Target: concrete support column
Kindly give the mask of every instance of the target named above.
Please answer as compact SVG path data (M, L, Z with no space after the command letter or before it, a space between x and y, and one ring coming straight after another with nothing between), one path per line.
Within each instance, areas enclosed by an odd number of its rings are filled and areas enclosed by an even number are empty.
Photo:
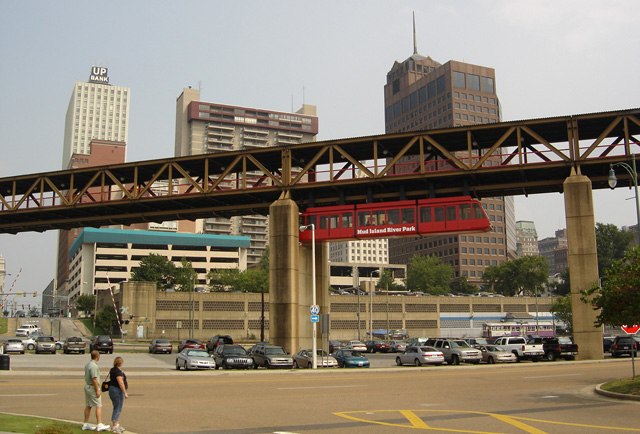
M581 291L589 288L599 281L595 227L591 181L586 177L572 169L571 175L563 183L564 191L568 249L568 258L571 292L571 303L573 315L573 337L579 348L579 360L603 359L603 345L602 341L603 329L594 325L597 314L590 305L581 301Z
M287 352L293 353L298 350L300 337L299 330L299 283L298 272L299 220L298 205L290 198L289 193L285 193L269 207L269 288L269 339L272 344L283 346Z
M311 245L300 245L299 250L299 300L300 304L299 308L300 328L299 332L300 340L299 342L300 348L312 349L312 324L310 321L310 307L312 303L312 250ZM329 271L328 251L327 244L318 242L315 249L316 257L316 301L320 308L320 315L329 313ZM317 327L317 348L323 348L328 351L323 344L321 323Z

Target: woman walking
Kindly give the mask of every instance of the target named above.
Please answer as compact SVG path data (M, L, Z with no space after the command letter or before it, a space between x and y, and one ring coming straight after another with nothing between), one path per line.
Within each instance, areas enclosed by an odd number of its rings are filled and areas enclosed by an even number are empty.
M128 396L127 391L128 385L125 373L122 371L121 367L123 363L123 358L119 356L114 359L114 364L109 373L110 380L109 395L113 405L112 424L112 432L117 433L123 433L125 430L119 423L121 413L124 405L124 401Z

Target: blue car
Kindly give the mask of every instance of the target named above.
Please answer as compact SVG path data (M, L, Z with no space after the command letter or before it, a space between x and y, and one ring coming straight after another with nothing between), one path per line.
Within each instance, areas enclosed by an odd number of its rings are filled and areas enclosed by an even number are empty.
M338 361L338 367L354 368L361 367L368 368L370 364L368 359L360 352L352 349L340 349L333 353L333 357Z

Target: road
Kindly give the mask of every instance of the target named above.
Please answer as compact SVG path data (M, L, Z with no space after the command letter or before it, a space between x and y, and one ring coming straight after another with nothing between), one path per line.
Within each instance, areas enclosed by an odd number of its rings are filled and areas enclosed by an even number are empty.
M630 374L630 361L626 359L602 361L526 363L507 365L416 367L392 367L393 355L374 355L386 368L317 370L183 372L172 369L173 355L157 355L122 353L130 385L130 396L125 405L121 423L130 430L140 433L209 433L213 434L278 433L400 433L415 429L439 432L528 433L577 433L640 432L638 421L640 403L608 399L593 393L596 384ZM0 371L0 408L4 411L81 421L83 404L82 387L82 367L88 359L87 355L27 355L12 356L12 371ZM105 373L115 355L102 355L100 363ZM105 402L107 417L112 407L107 398Z

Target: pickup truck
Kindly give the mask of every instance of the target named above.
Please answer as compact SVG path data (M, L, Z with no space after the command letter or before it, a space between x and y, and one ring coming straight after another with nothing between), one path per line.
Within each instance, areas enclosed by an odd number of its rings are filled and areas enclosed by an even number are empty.
M80 337L69 337L65 339L65 340L62 346L63 353L68 354L74 352L84 354L86 350L86 342Z
M494 341L494 345L504 347L517 356L517 362L524 360L529 360L536 362L542 359L545 355L542 343L536 343L535 340L527 340L523 337L515 337L512 336L508 337L500 337Z
M545 354L545 358L550 361L554 361L559 358L563 358L566 360L573 360L578 353L578 345L573 343L569 337L563 336L553 337L532 338L529 340L534 340L538 343L542 343L543 349Z

